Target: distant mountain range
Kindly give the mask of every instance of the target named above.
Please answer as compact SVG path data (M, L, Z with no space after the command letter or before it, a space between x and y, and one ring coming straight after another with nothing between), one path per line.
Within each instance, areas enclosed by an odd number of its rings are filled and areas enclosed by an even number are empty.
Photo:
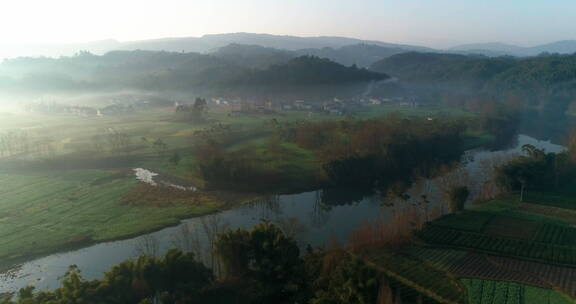
M388 43L384 42L342 37L329 37L325 36L315 37L304 37L246 33L231 33L227 34L216 34L199 37L165 38L148 40L121 42L114 40L107 40L74 44L37 44L15 45L2 45L0 40L0 58L6 58L26 56L47 56L51 57L68 56L83 50L98 54L114 50L144 50L178 52L187 52L210 53L216 51L220 48L232 44L256 45L263 47L294 51L304 49L339 48L356 44L366 44L389 48L398 48L411 51L432 51L434 49L418 46Z
M506 55L523 57L530 56L536 56L545 53L572 54L576 52L576 40L565 40L546 44L529 47L524 47L501 43L482 43L462 45L450 48L449 51L454 51L468 53L473 53L491 56L499 56Z
M164 39L138 41L121 43L117 48L127 50L143 49L144 50L160 50L180 52L180 51L205 53L214 51L219 48L232 44L239 44L256 45L264 47L295 51L300 49L339 48L345 46L357 44L367 44L386 47L400 48L413 51L431 51L431 48L417 46L388 43L379 41L363 40L354 38L338 37L328 37L324 36L316 37L308 37L286 36L265 34L243 33L231 33L223 34L205 35L201 37L172 38Z
M257 68L265 68L272 65L285 63L292 58L304 55L311 55L331 60L347 66L354 65L361 67L368 67L380 60L400 53L413 52L466 54L477 54L491 57L502 56L536 56L543 53L550 53L571 54L576 52L576 40L566 40L530 47L524 47L502 43L483 43L460 45L444 50L412 45L390 43L379 41L342 37L304 37L246 33L221 34L205 35L201 37L168 38L136 41L121 42L114 40L107 40L84 43L68 44L3 45L0 41L0 58L45 56L49 57L70 56L81 51L87 51L98 55L115 50L138 50L212 54L218 57L244 67Z

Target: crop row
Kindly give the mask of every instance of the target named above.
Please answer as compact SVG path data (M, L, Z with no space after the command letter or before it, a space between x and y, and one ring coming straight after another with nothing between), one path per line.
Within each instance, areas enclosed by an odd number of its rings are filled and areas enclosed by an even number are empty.
M545 282L546 286L551 286L576 299L576 268L570 267L564 267L527 261L518 260L504 257L489 257L492 263L502 268L509 270L513 273L517 273L522 275L522 279L534 278ZM529 282L533 285L540 285L533 282Z
M504 255L566 265L572 265L576 266L576 246L571 246L559 245L528 241L517 239L493 236L479 233L461 231L429 225L417 235L423 240L428 243L438 245L460 248L468 248Z
M574 303L571 299L553 290L528 286L512 282L499 281L475 279L461 279L468 290L468 303L473 304L567 304Z
M576 268L559 266L517 259L507 257L495 256L450 249L438 248L415 247L410 249L408 253L458 277L474 278L501 281L510 281L544 288L548 288L552 287L572 297L576 298Z
M508 282L473 279L464 279L463 281L468 289L469 304L524 304L524 285Z
M475 232L482 232L485 228L495 216L493 214L481 212L468 211L461 214L450 214L442 217L434 221L433 224L442 227L468 231Z
M416 247L409 249L408 254L431 264L442 269L449 269L453 264L458 262L462 260L467 255L467 251L454 250L439 248Z
M534 237L534 241L543 242L562 245L570 245L572 246L576 245L576 229L569 227L565 227L557 225L548 224L544 224L536 233Z

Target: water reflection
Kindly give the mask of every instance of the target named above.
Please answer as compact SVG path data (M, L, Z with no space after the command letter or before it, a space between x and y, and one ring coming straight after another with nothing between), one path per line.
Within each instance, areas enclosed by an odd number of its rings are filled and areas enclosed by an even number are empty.
M325 188L320 191L320 207L326 209L324 210L329 210L333 207L337 206L358 204L360 202L368 198L370 198L376 195L376 190L372 187L366 186L368 187L341 187Z
M280 195L271 195L260 199L250 202L246 204L247 207L245 211L246 215L252 216L255 219L269 219L279 217L282 215L282 209L280 206Z

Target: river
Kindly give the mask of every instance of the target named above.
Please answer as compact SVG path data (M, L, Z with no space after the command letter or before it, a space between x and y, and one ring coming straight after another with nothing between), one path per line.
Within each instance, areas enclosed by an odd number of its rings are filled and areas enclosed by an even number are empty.
M381 218L390 218L399 207L384 205L382 196L376 195L365 196L359 193L356 199L353 194L350 199L327 199L320 190L298 194L281 195L263 201L245 205L214 215L183 220L180 225L130 239L97 244L78 250L51 255L24 263L0 275L0 293L15 291L30 284L38 289L52 289L58 287L60 278L66 271L70 265L75 264L81 269L83 277L87 279L99 278L114 265L144 253L160 255L170 248L177 247L196 250L207 263L207 238L213 235L209 231L219 231L226 228L250 227L264 220L270 220L291 231L301 244L322 245L330 241L345 242L351 233L363 223ZM464 163L469 175L479 176L479 167L482 161L496 157L519 153L523 144L531 144L550 152L558 152L564 148L546 141L540 141L524 135L519 135L512 148L493 152L478 150L466 152ZM429 181L417 183L408 191L411 197L420 197L425 192L432 205L438 206L441 199Z

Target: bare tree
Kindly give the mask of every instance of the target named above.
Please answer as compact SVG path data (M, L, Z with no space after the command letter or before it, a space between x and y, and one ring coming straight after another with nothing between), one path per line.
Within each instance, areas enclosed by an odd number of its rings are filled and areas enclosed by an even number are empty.
M172 242L175 247L180 249L186 251L194 252L198 260L204 261L204 247L201 242L200 229L195 225L188 223L182 223L179 230L174 234L172 236Z
M211 267L217 275L221 275L221 270L222 268L219 263L219 259L215 259L214 255L215 245L216 239L219 234L227 230L230 225L225 221L218 215L210 215L201 218L201 224L205 233L208 242L210 265Z
M507 154L505 155L497 155L490 158L486 159L480 161L479 170L477 176L479 185L480 185L474 198L478 200L483 201L489 200L495 198L503 193L505 190L498 186L495 181L496 173L497 168L508 162L518 156L515 154Z

